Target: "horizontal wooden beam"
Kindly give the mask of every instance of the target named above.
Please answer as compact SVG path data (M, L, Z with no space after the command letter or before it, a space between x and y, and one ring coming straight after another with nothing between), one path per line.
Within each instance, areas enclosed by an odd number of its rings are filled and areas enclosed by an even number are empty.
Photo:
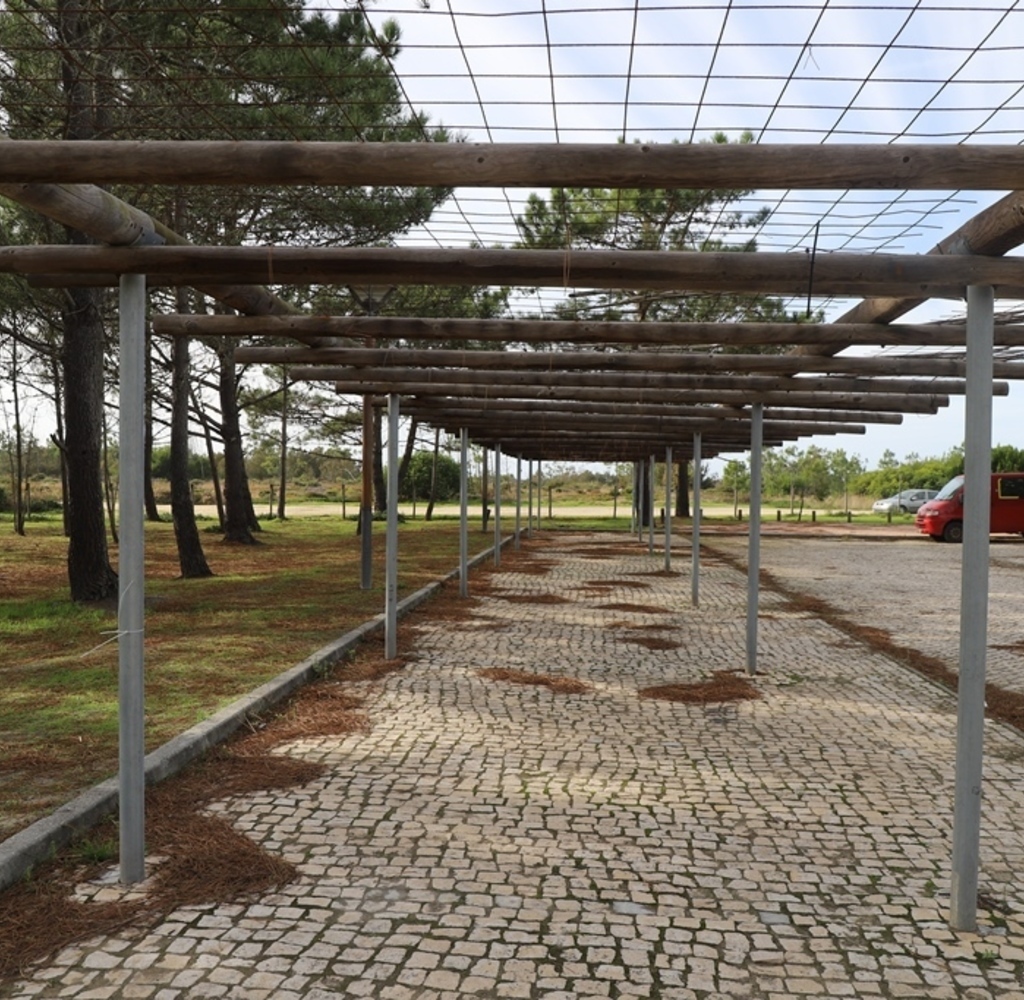
M726 420L711 418L695 418L636 416L631 418L602 415L537 413L529 415L452 413L442 410L413 406L408 412L431 424L453 432L463 427L476 431L483 429L499 434L507 433L511 436L539 436L551 431L577 431L583 434L613 435L623 433L639 437L648 436L671 440L700 431L714 432L749 439L750 431L749 420ZM867 428L862 424L846 423L764 421L769 432L786 437L848 433L865 434Z
M100 272L157 274L184 284L234 283L289 284L366 284L615 288L764 294L839 295L892 294L962 298L967 285L992 285L997 295L1024 299L1024 259L833 253L816 256L812 275L809 255L780 253L703 253L660 251L581 251L478 249L254 247L157 247L36 246L0 248L0 272L28 275L56 270L70 275Z
M319 363L357 367L446 368L481 371L582 371L696 373L748 373L790 375L804 373L965 378L967 362L951 358L899 356L854 357L844 356L821 358L798 355L781 355L663 351L505 351L396 348L329 348L244 346L235 348L235 362L240 364L307 365ZM993 376L1003 379L1024 379L1024 362L994 362Z
M966 345L964 324L904 324L889 326L876 323L842 324L733 322L713 323L564 321L517 319L469 319L353 316L249 317L214 315L163 314L154 316L151 323L156 334L172 336L264 337L303 340L315 335L386 341L427 342L460 342L688 345L763 345L767 346L844 344L953 347ZM998 325L993 333L998 346L1024 346L1024 325Z
M579 144L359 143L251 141L85 141L19 140L5 143L0 165L0 183L63 182L187 185L361 185L512 187L583 186L620 187L939 190L1013 190L1024 186L1024 148L1015 145L807 144Z
M742 407L639 403L568 400L530 400L499 398L471 399L427 396L423 397L402 397L402 412L433 412L499 415L527 413L542 416L573 413L620 416L625 418L662 417L686 417L713 420L750 420L750 411ZM859 422L898 425L903 421L900 413L855 413L851 411L814 409L803 410L766 407L763 412L764 420L835 422ZM386 402L383 396L373 400L381 405Z
M873 393L895 394L960 395L965 394L965 381L956 379L926 379L805 375L796 378L783 376L628 372L503 371L473 371L454 369L422 369L339 367L320 365L307 367L297 366L289 371L294 379L382 383L391 385L393 392L403 392L403 383L458 385L480 385L509 386L520 385L577 387L598 386L643 389L700 389L735 390L752 394L760 391L791 390L796 392L859 393L868 396ZM1009 390L1007 381L992 382L992 395L1006 396Z
M613 386L542 386L532 385L427 383L409 381L397 387L402 396L457 396L469 400L484 401L489 398L532 400L567 400L630 403L707 404L742 407L757 402L770 406L810 408L825 406L860 413L874 410L907 413L932 414L949 405L949 395L865 393L855 392L807 392L783 390L759 390L628 388ZM396 384L390 381L335 381L335 391L348 395L385 395L396 390Z

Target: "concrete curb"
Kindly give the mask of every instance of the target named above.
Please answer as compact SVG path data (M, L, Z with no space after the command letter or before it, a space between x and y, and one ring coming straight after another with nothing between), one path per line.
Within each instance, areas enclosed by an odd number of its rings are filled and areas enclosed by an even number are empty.
M249 719L278 704L326 668L335 664L370 635L384 628L384 618L381 614L339 637L294 666L148 754L145 759L146 784L153 784L174 775L209 749L223 742ZM33 866L52 857L81 834L115 811L118 806L119 783L116 776L92 787L56 810L0 843L0 892L27 875ZM460 570L456 569L400 601L397 608L398 618L405 616L438 591L445 583L458 578ZM494 555L493 545L468 561L471 569ZM514 535L502 541L503 547L514 542Z

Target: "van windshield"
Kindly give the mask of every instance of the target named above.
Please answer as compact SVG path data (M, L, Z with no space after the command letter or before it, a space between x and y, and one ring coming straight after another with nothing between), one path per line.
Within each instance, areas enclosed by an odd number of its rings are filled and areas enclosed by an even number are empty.
M962 488L964 480L964 476L960 475L950 480L940 491L935 498L937 500L946 500L951 498Z

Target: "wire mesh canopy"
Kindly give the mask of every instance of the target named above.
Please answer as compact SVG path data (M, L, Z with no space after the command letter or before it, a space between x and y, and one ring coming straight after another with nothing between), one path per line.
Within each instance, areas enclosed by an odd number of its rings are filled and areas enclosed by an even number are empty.
M241 0L214 5L196 2L44 4L8 0L0 12L0 123L13 140L200 140L375 143L529 143L534 150L593 144L597 167L612 143L647 147L675 144L834 147L934 147L953 155L961 147L1016 148L1024 131L1024 7L1019 0L860 2L699 0L683 3L569 0L416 0L302 5L292 0ZM984 168L932 187L878 178L791 183L783 173L766 183L725 178L708 187L602 183L572 174L553 183L463 186L457 173L433 180L369 176L340 187L255 180L245 187L184 198L171 175L154 182L133 171L133 153L124 152L125 174L115 191L157 221L155 242L168 242L166 227L195 243L303 247L397 246L410 251L494 247L559 250L567 258L562 281L521 282L495 275L488 285L516 284L507 309L514 316L580 321L823 320L890 321L918 304L903 288L897 305L857 307L841 286L813 282L814 261L847 254L1008 253L1024 238L1024 217L1012 179L1024 175L1012 161L996 183ZM811 265L808 281L780 288L769 306L719 289L711 314L707 288L618 286L613 293L577 281L569 261L593 250L797 254ZM397 276L369 271L351 281L349 307L363 285L385 295ZM283 263L267 267L262 284L280 285ZM324 309L307 294L298 307ZM843 346L818 346L817 354L832 355ZM1003 293L1018 298L1019 290L1007 279Z

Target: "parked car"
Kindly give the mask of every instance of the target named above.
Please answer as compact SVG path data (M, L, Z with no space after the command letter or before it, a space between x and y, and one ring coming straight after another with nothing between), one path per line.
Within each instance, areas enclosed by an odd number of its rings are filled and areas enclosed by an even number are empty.
M960 475L953 478L944 486L935 499L924 506L917 512L916 521L919 530L936 540L958 543L963 541L963 491L964 477ZM1024 534L1024 473L996 473L991 476L990 501L990 533Z
M892 496L878 500L872 506L873 511L877 513L916 513L922 505L936 497L939 492L934 490L914 489L909 489Z

